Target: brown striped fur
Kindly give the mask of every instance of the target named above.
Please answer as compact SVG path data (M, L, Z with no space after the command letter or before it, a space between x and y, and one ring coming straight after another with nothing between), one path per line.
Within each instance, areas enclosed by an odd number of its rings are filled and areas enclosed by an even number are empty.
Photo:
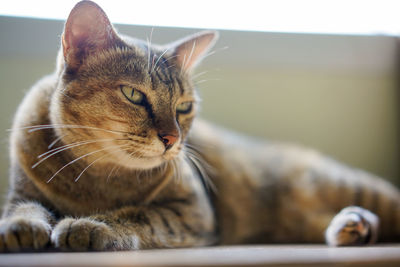
M241 243L245 241L252 242L324 242L324 232L335 214L345 207L354 205L363 207L376 213L381 218L380 241L400 241L400 195L398 189L384 180L363 171L347 167L312 150L281 143L255 141L220 129L203 121L197 121L193 127L190 140L215 171L210 175L217 189L214 199L218 218L221 241L227 244Z
M256 141L221 129L195 117L198 105L195 89L190 77L194 68L216 39L216 32L203 32L164 46L150 45L146 42L118 35L112 27L103 11L94 2L82 1L72 10L65 27L56 71L36 84L26 95L15 116L10 144L11 166L9 195L0 224L0 251L38 250L53 247L64 250L114 250L177 247L264 242L323 242L328 224L327 242L336 245L346 245L370 242L374 224L365 210L357 208L343 211L332 220L339 211L348 206L356 205L372 211L380 217L380 240L400 240L400 194L397 189L383 180L365 172L344 166L313 151L285 144ZM134 104L122 92L122 85L137 89L147 98L142 104ZM194 107L187 113L177 112L177 105L190 101ZM332 243L328 234L334 232Z

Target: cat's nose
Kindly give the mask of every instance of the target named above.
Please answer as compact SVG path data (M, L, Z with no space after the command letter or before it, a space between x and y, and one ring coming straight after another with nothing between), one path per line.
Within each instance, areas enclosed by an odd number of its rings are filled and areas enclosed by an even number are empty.
M168 134L159 134L158 136L163 143L166 149L167 150L171 148L176 142L178 139L178 137L174 135Z

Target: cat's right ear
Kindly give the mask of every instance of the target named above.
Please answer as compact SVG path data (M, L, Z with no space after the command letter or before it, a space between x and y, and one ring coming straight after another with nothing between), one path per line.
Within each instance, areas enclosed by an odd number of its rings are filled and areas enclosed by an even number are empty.
M64 32L62 36L62 41L63 53L65 61L69 70L77 70L88 55L114 46L118 43L121 42L104 11L96 4L90 1L81 1L72 9L65 25Z
M214 31L203 31L187 37L170 45L173 47L173 54L175 55L177 64L182 70L186 72L190 72L202 59L206 54L213 46L216 42L219 36L218 32Z

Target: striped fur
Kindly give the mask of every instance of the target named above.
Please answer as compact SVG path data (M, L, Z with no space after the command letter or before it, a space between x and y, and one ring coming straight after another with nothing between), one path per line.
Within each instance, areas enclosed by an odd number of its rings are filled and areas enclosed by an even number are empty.
M365 208L378 215L380 222L380 240L400 240L400 195L397 189L383 180L361 171L344 166L313 151L285 144L260 142L226 131L198 119L194 120L198 107L195 88L190 78L193 69L216 40L216 32L202 32L165 46L159 46L117 34L103 11L94 2L82 1L72 10L66 24L56 70L53 74L42 79L27 93L16 114L10 139L10 153L11 163L9 195L0 224L0 251L41 250L51 248L66 250L122 250L268 242L325 242L334 245L347 245L373 242L376 234L377 221ZM128 86L144 94L145 103L135 104L121 91L121 86ZM185 112L177 112L177 105L191 101L192 109ZM338 212L347 206L359 206L365 209L354 207ZM174 138L166 141L162 134Z

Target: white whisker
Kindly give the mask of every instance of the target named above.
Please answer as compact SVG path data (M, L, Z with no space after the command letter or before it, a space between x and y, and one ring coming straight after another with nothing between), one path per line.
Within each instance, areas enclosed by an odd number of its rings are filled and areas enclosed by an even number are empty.
M67 135L63 135L59 137L54 140L48 147L48 149L50 149L59 141L64 137Z
M175 159L173 159L170 164L173 170L174 175L174 179L175 183L178 183L177 178L177 170L175 162Z
M155 63L153 67L151 73L150 71L150 75L155 69L159 61L162 57L170 48L167 48L158 58Z
M173 166L174 166L175 178L177 183L181 182L182 180L182 176L179 166L177 162L178 159L176 158L174 158L172 162Z
M193 44L191 51L187 60L184 64L183 63L182 69L185 69L187 64L190 62L192 56L196 45L196 41L194 41Z
M147 38L147 42L148 56L148 70L150 70L150 65L151 49L151 44L152 38L154 27L152 27L151 30L150 34L150 38Z
M115 164L115 165L111 170L108 175L106 181L108 182L114 170L118 167L118 169L123 165L119 165Z
M185 155L186 157L192 165L194 167L199 171L204 181L206 186L215 192L217 192L217 190L214 184L210 178L208 174L209 172L211 175L215 174L215 171L213 167L207 163L195 149L198 149L194 147L194 146L186 144L185 149Z
M195 79L207 73L208 73L208 71L205 71L198 73L194 75L193 74L191 78L194 79Z
M220 81L220 79L205 79L198 81L194 81L194 84L197 85L210 81Z
M71 148L87 144L92 143L109 141L117 140L115 139L105 139L101 141L83 141L73 145L68 145L62 146L64 147L60 149L58 148L52 150L44 153L43 154L38 156L38 158L45 155L46 154L51 153L33 165L32 166L31 168L33 169L47 159L53 156L54 155ZM55 152L52 152L53 151Z
M123 164L116 165L118 164L116 164L111 170L108 175L106 181L108 182L110 178L114 173L114 169L115 170L115 174L116 176L118 172L123 165ZM123 163L127 162L131 156L135 154L135 152L133 152L127 155L124 155L123 161L124 161Z
M155 62L156 54L154 54L152 58L152 62L151 65L153 69L153 67ZM151 75L151 72L150 73Z
M47 183L48 183L59 173L68 166L83 158L96 153L109 149L118 147L120 148L125 146L129 146L129 144L123 144L125 145L120 145L112 146L104 148L87 153L73 160L66 164L53 174L47 181Z
M185 53L184 56L183 60L180 74L182 75L184 71L183 66L185 66L186 58L187 55Z
M65 145L55 148L43 153L36 157L39 158L40 158L46 155L51 153L62 149L68 147L72 148L73 147L81 145L93 143L98 142L110 141L117 140L119 140L114 138L112 139L108 138L110 139L97 139L80 141Z
M75 180L75 182L77 182L86 170L95 163L100 160L107 156L111 153L119 151L124 151L124 150L119 148L117 149L116 150L111 152L107 152L102 156L98 158L92 162L85 168L84 169L77 177ZM124 149L126 150L129 149L128 147L127 149Z
M83 169L83 170L77 177L74 181L77 182L86 170L96 162L107 156L108 156L107 152L105 155L103 155L90 163L88 166Z
M36 125L28 126L17 128L18 130L22 130L27 129L29 133L32 132L39 131L37 130L51 129L66 128L81 129L85 129L98 130L106 132L115 133L121 134L121 133L125 134L129 132L126 132L113 130L100 128L96 127L80 125L57 124L56 124L50 124L46 125Z
M192 155L188 155L188 157L198 170L200 173L200 174L204 180L206 186L214 192L218 191L217 190L214 184L209 177L206 171L200 162Z
M201 155L193 145L192 148L188 147L186 147L186 152L187 152L192 156L196 158L201 164L203 166L208 169L208 170L211 174L215 174L215 169L205 161Z
M171 59L178 57L178 55L174 55L172 56L171 56L167 58L163 61L163 63L170 60Z
M176 66L176 64L173 64L169 66L165 69L168 69Z
M202 61L203 60L208 57L218 52L225 50L229 48L230 47L226 46L218 49L216 49L208 53L202 57Z

